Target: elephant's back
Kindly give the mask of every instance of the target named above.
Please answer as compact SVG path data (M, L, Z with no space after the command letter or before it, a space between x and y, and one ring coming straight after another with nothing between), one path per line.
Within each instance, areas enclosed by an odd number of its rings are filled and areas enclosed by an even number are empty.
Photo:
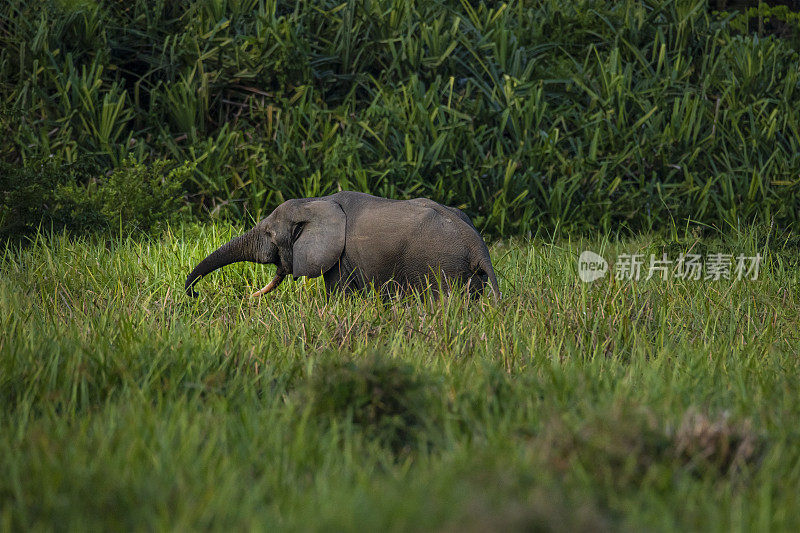
M443 213L438 209L410 201L398 201L389 203L379 203L364 211L348 218L346 253L353 264L357 265L365 280L381 285L392 279L401 282L416 283L421 277L442 272L448 276L461 275L469 270L470 263L471 233L475 233L474 229L452 213Z

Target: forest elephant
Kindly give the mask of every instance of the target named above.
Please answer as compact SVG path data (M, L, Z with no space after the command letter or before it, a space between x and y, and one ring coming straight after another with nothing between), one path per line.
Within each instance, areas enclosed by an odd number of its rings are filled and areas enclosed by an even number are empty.
M458 209L444 206L428 199L396 200L377 197L363 193L344 191L326 197L294 199L284 202L249 231L231 240L203 259L189 275L185 284L186 294L197 297L193 287L199 279L217 269L235 262L246 261L277 266L275 277L264 287L250 296L259 296L275 290L287 275L314 277L322 275L327 292L342 290L348 293L374 286L382 291L430 288L437 291L445 282L449 288L453 282L464 285L472 296L480 295L488 282L496 300L501 295L487 246L468 217Z

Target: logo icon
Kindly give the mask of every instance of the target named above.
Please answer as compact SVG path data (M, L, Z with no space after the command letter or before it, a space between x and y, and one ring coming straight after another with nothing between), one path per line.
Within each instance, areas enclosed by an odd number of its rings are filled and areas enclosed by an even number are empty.
M584 282L592 282L605 276L608 270L608 264L603 257L591 251L586 250L581 253L578 259L578 271L580 279Z

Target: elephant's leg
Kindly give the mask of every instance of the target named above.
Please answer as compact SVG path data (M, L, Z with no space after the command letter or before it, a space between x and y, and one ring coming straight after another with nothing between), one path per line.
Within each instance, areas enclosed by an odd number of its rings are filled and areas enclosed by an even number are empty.
M330 294L337 290L341 289L341 277L340 273L336 267L323 274L323 278L327 294Z
M349 294L357 289L355 272L342 261L339 261L333 268L323 274L323 279L325 284L326 292L330 294L338 290L342 290L345 294Z
M388 302L394 299L402 298L408 296L414 289L410 283L404 283L394 279L389 279L389 280L380 285L381 286L372 285L376 290L380 297L386 302Z
M462 295L467 295L471 300L481 296L488 281L488 277L485 274L476 272L471 275L460 272L456 273L444 274L437 282L430 285L431 291L437 297L442 293L448 296L457 294Z
M488 275L482 272L476 273L469 277L467 284L467 288L471 299L479 298L483 293L488 281Z

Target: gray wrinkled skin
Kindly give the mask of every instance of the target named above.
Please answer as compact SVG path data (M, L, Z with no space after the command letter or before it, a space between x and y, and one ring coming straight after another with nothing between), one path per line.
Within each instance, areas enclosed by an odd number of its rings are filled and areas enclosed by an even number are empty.
M501 296L486 244L467 216L459 210L441 205L429 199L391 200L362 193L345 191L324 197L287 200L248 232L223 245L199 263L186 280L185 289L188 295L196 296L193 286L199 279L217 269L234 262L243 261L277 265L276 277L253 297L274 290L287 275L315 277L322 275L328 292L335 290L356 291L373 285L385 293L430 286L434 289L454 283L465 284L472 295L480 294L488 282L496 299Z

